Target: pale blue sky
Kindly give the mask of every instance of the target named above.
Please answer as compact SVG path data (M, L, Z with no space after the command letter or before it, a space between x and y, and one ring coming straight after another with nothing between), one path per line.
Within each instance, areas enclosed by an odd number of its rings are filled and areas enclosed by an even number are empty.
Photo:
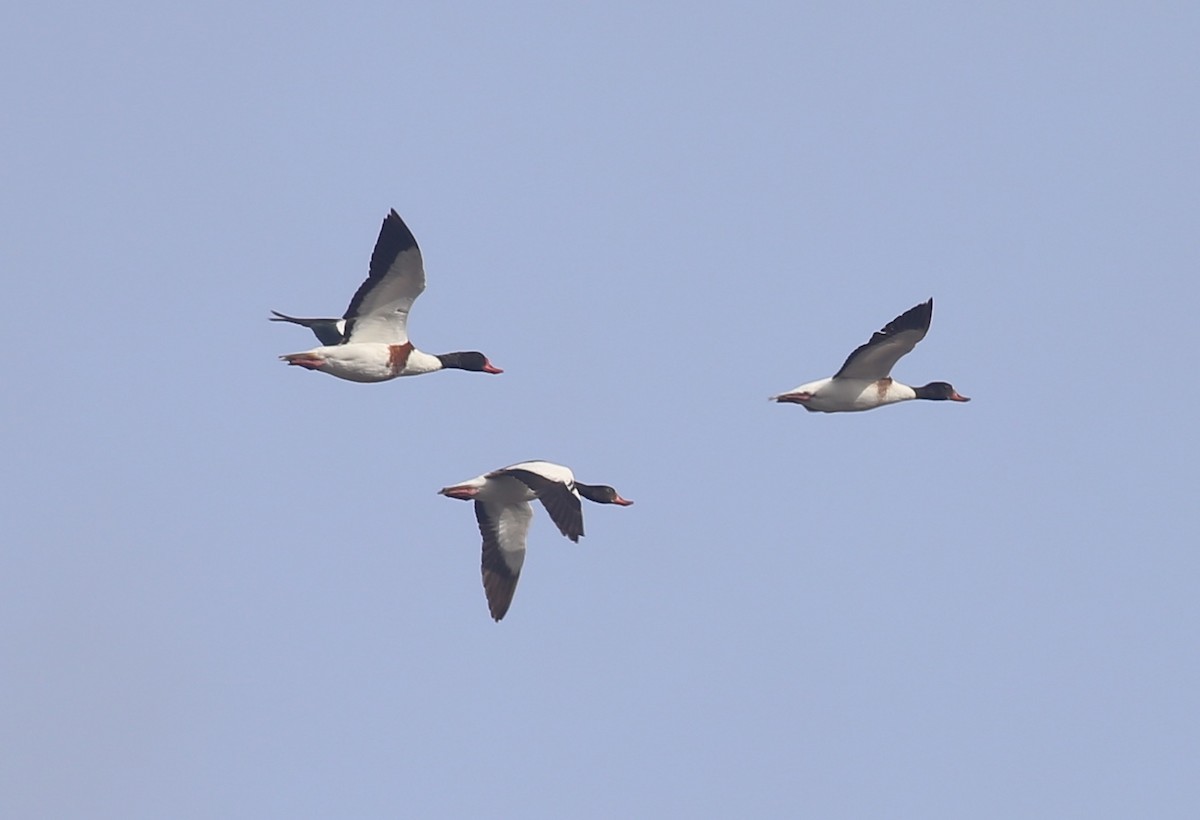
M757 817L868 818L1193 817L1200 802L1200 563L1194 530L1197 384L1190 359L1199 274L1200 10L1193 4L593 4L213 4L191 8L119 2L12 4L1 11L0 255L6 281L0 586L0 816L16 818ZM305 331L266 322L269 308L302 315L339 314L363 277L380 220L395 206L423 246L429 283L409 326L423 350L483 349L505 375L454 373L363 386L283 366L275 356L314 345ZM489 620L479 578L479 537L469 506L434 495L444 484L531 457L565 462L585 481L611 483L636 506L586 508L587 538L573 546L537 510L521 587L504 622ZM917 403L833 417L768 403L765 397L828 373L884 322L931 295L937 303L930 335L895 371L905 381L951 380L973 403Z

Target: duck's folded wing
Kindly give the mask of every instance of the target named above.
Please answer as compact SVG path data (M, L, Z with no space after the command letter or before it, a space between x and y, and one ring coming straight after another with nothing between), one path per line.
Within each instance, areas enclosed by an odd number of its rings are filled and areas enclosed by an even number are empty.
M581 501L575 490L573 481L569 484L548 478L536 472L517 468L508 468L503 473L522 482L534 492L561 533L574 542L578 542L579 538L584 534Z
M840 378L873 381L887 377L898 360L911 351L927 333L931 320L933 303L932 299L914 307L892 320L881 330L873 334L872 339L853 351L833 378Z
M411 232L393 209L384 220L371 260L369 274L352 299L344 317L346 322L345 337L346 342L380 342L390 344L405 344L408 340L406 326L408 314L413 303L425 288L425 275L420 251Z

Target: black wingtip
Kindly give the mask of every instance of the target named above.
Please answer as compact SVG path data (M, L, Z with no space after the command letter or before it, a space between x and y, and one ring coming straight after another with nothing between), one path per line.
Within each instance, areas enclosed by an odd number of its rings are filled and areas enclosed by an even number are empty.
M399 254L417 247L417 243L411 231L393 207L383 221L370 262L370 277L380 276L387 272Z
M927 331L931 323L933 306L933 301L932 297L926 301L918 304L898 316L890 322L880 331L876 335L887 336L907 330L920 330Z
M387 251L397 254L417 245L416 241L411 231L395 209L393 207L383 222L377 244L385 246Z

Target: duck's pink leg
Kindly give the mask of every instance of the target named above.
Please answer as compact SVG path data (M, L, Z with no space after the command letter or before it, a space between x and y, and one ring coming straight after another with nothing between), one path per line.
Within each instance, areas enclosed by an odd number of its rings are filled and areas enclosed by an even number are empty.
M300 366L309 369L318 369L325 364L324 359L311 353L300 353L296 354L289 354L279 357L290 365Z

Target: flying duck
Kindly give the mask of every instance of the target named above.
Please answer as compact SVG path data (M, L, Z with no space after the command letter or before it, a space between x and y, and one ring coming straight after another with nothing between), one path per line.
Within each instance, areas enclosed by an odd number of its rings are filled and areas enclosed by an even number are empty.
M433 355L416 349L409 339L406 328L408 315L413 303L425 288L425 275L420 251L414 236L393 208L383 222L370 262L369 275L356 292L342 319L300 319L276 312L271 321L285 321L311 328L323 346L308 351L280 356L288 364L319 371L354 382L380 382L403 376L417 375L444 369L457 369L495 374L502 373L480 352L457 352Z
M775 402L800 404L808 410L828 413L862 411L893 403L914 399L969 401L946 382L934 382L914 388L892 379L889 374L897 361L912 350L928 331L932 319L933 302L932 298L899 315L852 353L834 376L807 383L771 398Z
M623 498L611 486L586 484L576 481L571 470L564 466L544 461L527 461L490 472L472 479L443 488L438 493L451 498L474 501L475 513L483 541L481 569L484 589L491 616L497 622L503 618L510 607L525 556L527 535L533 513L529 502L538 498L562 534L575 543L584 533L580 497L594 502L627 506L634 502Z

